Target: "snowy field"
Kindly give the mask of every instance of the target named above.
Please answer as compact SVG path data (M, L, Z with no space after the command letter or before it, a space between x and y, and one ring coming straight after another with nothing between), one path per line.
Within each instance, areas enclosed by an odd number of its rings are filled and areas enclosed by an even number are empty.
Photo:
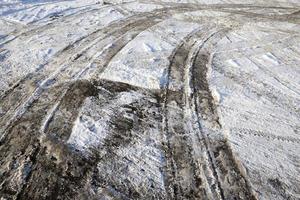
M0 0L0 200L21 199L230 199L296 200L300 198L300 0L294 0L131 0L125 1L117 0Z

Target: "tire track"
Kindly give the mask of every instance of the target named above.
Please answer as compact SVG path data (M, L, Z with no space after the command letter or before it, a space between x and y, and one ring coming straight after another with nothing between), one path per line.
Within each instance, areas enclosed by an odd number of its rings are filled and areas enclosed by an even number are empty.
M29 74L22 79L10 89L3 94L0 98L1 98L2 101L5 97L26 80L30 78L37 73L43 70L45 70L44 68L54 64L58 65L62 65L63 63L64 62L59 62L57 61L66 60L67 56L68 60L76 60L77 55L79 57L81 53L75 53L75 51L78 51L78 46L83 46L83 48L88 45L86 44L90 43L100 36L104 37L100 34L113 34L113 33L118 31L123 26L130 25L134 27L132 23L136 20L137 20L156 17L160 18L164 15L170 15L171 12L177 10L184 10L185 7L174 7L172 8L165 8L154 10L153 12L141 13L129 17L124 19L119 20L115 22L110 23L107 27L101 28L95 31L89 35L84 37L80 38L57 53L57 54L53 61L44 64L34 72ZM70 56L67 55L72 55Z
M205 152L201 157L199 162L203 171L202 174L202 179L206 180L207 184L202 184L207 187L205 189L207 194L210 194L208 199L225 199L224 194L223 188L221 186L218 175L215 169L213 160L211 158L208 146L207 145L206 139L203 135L199 136L199 126L200 126L197 112L195 112L196 107L193 98L195 98L193 87L191 87L191 83L192 85L194 80L193 72L194 62L200 50L206 43L209 40L217 34L223 30L219 30L214 27L203 36L201 41L193 46L193 49L190 54L186 62L185 83L185 87L186 103L188 106L186 113L190 112L194 114L188 114L192 117L196 117L196 121L193 122L198 125L193 127L192 131L196 133L196 137L193 139L197 140L201 147L199 151L203 151ZM197 80L202 80L207 77L201 77L198 73ZM206 74L206 70L202 69L202 73ZM197 148L194 143L195 153ZM203 81L199 85L203 86Z
M96 12L103 9L110 8L114 8L119 12L122 14L123 9L121 5L125 5L132 2L123 2L125 3L121 3L114 5L110 5L112 4L105 5L97 9L93 8L92 10L88 10L86 11L65 16L65 17L50 23L40 26L34 28L29 30L25 30L25 32L22 30L17 30L10 33L10 35L14 34L18 34L17 35L10 39L1 43L0 44L0 48L18 38L22 37L26 37L30 35L35 35L45 31L49 29L57 27L57 23L63 23L68 20L70 20L74 17L76 18L82 15L84 15L90 12L91 11ZM127 16L127 13L123 13L126 17L122 19L117 21L125 21L135 16L139 16L142 17L143 15L147 15L156 12L156 13L169 12L180 10L184 11L186 9L190 9L195 10L196 8L191 6L185 5L179 6L181 5L177 5L175 6L170 6L166 8L162 8L156 9L150 12L137 13L132 15ZM113 21L108 26L112 24L117 22Z
M98 9L93 8L92 10L87 10L83 12L74 13L63 17L51 22L41 26L39 26L32 28L30 27L24 30L22 29L23 30L18 29L10 33L10 35L14 35L13 38L7 39L7 40L0 43L0 47L2 47L7 44L21 37L26 37L30 35L38 34L42 32L50 29L55 27L59 23L63 23L67 20L72 20L73 16L75 18L88 13L92 11L98 11L102 9L108 8L110 6L104 6ZM34 26L35 25L31 23L27 24L30 26ZM33 22L36 23L40 21L38 21Z
M167 160L165 185L166 189L171 188L168 192L171 199L179 199L183 197L190 199L213 199L223 197L223 192L219 182L218 177L212 166L213 176L209 176L207 172L202 172L205 168L205 163L201 162L202 158L195 154L192 143L193 138L190 134L188 128L187 121L192 121L192 119L186 119L192 116L184 116L184 112L190 108L186 108L185 102L189 96L188 92L184 90L188 89L179 84L190 82L185 79L185 68L192 64L191 63L199 50L200 49L191 48L196 45L203 45L211 37L216 33L208 36L203 33L213 27L206 27L202 33L200 32L193 37L189 36L186 42L181 43L173 53L170 58L171 62L168 73L168 79L167 84L164 89L164 104L163 108L164 118L164 127L166 135L166 142L165 149ZM196 38L203 38L203 44L198 44ZM208 186L212 188L206 188L204 181L208 181ZM218 184L218 188L214 188L214 184ZM190 171L190 175L187 175L188 168ZM189 49L193 49L191 53ZM198 132L193 130L190 132ZM203 145L201 140L199 143ZM204 173L206 177L202 177ZM210 179L216 179L213 181Z
M184 94L182 86L179 85L184 82L184 67L191 48L201 36L204 30L200 29L193 32L184 38L182 42L179 44L170 57L170 64L168 70L168 76L166 85L163 94L163 103L164 129L166 141L165 149L167 161L165 172L166 170L165 187L167 191L169 187L168 195L170 199L179 199L183 198L192 199L202 198L205 199L206 194L200 189L201 181L197 175L196 177L196 171L198 171L192 152L191 138L186 132L184 123L185 123L184 114Z
M202 47L208 43L213 46L219 39L223 35L218 36L218 31L206 39L199 48L191 64L191 75L192 99L194 106L200 131L209 159L211 168L215 177L220 193L222 199L256 199L256 198L251 188L251 185L242 171L226 139L216 139L208 133L204 131L202 123L206 121L212 125L212 127L220 127L216 109L213 98L210 91L206 76L207 76L207 67L210 62L210 52L212 52L211 47L205 47L209 49ZM213 116L209 119L206 119L205 116Z
M14 35L14 37L5 41L1 43L0 42L0 47L2 47L7 44L21 37L26 37L30 35L35 35L43 32L52 28L54 28L60 23L64 23L69 20L70 21L74 18L79 18L77 17L83 16L87 14L91 14L93 12L97 12L103 10L101 9L113 8L117 10L119 12L125 16L126 16L124 12L122 13L122 8L118 5L102 5L104 6L100 6L100 8L93 8L85 10L79 10L78 12L63 16L63 18L59 18L48 23L40 26L36 25L35 24L45 19L43 18L41 19L28 24L28 26L35 26L37 27L32 28L30 27L26 30L16 30L10 33L10 35ZM124 5L128 3L126 3L121 4ZM91 6L93 5L88 5Z
M174 13L204 9L220 10L226 7L234 8L240 5L207 5L179 4L170 8L164 8L145 13L140 13L111 23L106 27L97 30L89 35L79 39L58 53L53 60L34 72L29 74L1 97L0 106L4 108L5 114L1 116L0 126L4 131L0 138L0 196L6 199L95 199L103 197L118 199L218 199L226 200L243 199L257 199L243 167L231 149L230 145L223 133L216 106L208 84L207 74L213 58L214 47L227 31L217 24L205 24L184 37L171 53L167 70L167 80L160 90L154 90L136 87L128 84L104 80L98 78L115 56L142 31L148 30ZM88 156L68 143L74 124L80 113L82 105L87 98L95 98L103 110L102 104L113 104L119 94L124 92L136 92L142 95L144 99L134 100L133 103L112 106L112 114L108 117L109 133L103 140L103 146L92 147ZM142 131L151 131L155 129L162 132L162 142L145 141L154 147L164 151L162 158L152 157L151 162L122 152L130 148L135 149L139 138L150 135L149 140L156 140L155 136ZM243 129L240 133L284 141L300 143L295 139L280 137L275 138L252 130ZM145 172L146 167L156 162L159 169L161 163L165 163L163 169ZM142 187L133 181L138 180L143 182L149 175L158 177L159 181L151 179ZM161 40L171 43L173 35L169 32L168 36L160 36ZM164 176L163 182L158 174L161 170ZM127 111L113 112L122 107ZM133 118L126 117L128 109ZM135 173L133 177L122 177ZM129 161L133 163L134 167L128 165ZM161 153L151 152L155 156ZM122 153L115 153L121 148ZM110 166L113 171L106 171ZM163 34L157 31L153 34ZM157 122L159 126L152 125ZM133 170L145 170L141 172Z
M216 141L206 135L203 131L201 123L203 116L213 116L207 120L215 126L220 127L216 110L208 85L206 78L207 69L206 65L209 61L206 54L201 54L203 46L222 31L216 31L207 36L200 35L199 38L203 38L200 44L191 36L187 37L186 42L180 43L171 56L171 63L168 72L168 80L164 89L163 96L164 101L163 112L163 118L166 143L164 146L167 160L165 172L165 187L168 193L169 199L178 199L182 198L195 199L232 199L241 197L248 199L255 199L251 189L241 172L231 151L226 141ZM192 143L193 137L189 135L185 125L186 120L182 114L189 104L194 110L198 118L197 122L200 129L201 134L198 145L202 145L206 152L203 159L193 152L194 148ZM188 88L180 86L180 83L192 84L191 95ZM206 100L207 104L203 109L198 102ZM201 172L201 170L207 171L207 166L213 175L211 177L209 172ZM228 187L228 181L234 181L233 186ZM208 163L202 161L207 155ZM186 105L183 103L187 100L191 102ZM191 76L186 81L185 76ZM179 86L179 92L175 89ZM197 38L197 33L193 36ZM187 75L184 74L187 70Z
M167 16L163 12L161 15L154 13L152 13L141 18L134 17L131 21L126 21L122 23L117 23L105 28L99 35L96 34L91 36L80 44L82 47L81 53L75 53L78 49L75 44L72 48L67 49L61 57L55 60L53 64L48 64L42 71L35 74L30 74L28 78L26 79L12 91L2 99L0 104L4 113L6 113L1 119L0 123L2 127L8 127L21 115L26 111L26 107L29 107L32 102L37 98L43 90L43 88L47 88L60 80L67 80L69 79L63 76L68 76L66 68L58 66L63 66L70 67L71 63L75 63L79 62L81 58L85 59L83 55L98 41L108 39L106 38L121 37L124 33L124 39L127 40L136 36L140 32L157 23L156 20L161 21ZM57 61L64 59L62 58L67 55L72 55L67 62L63 64ZM102 46L98 47L101 52L101 49L110 44L105 44ZM122 39L117 39L117 43L122 43ZM90 62L90 58L84 61L84 63ZM98 64L104 63L100 58ZM57 65L58 70L54 71L57 68L52 65ZM105 35L101 37L102 33ZM2 129L5 131L6 128Z
M127 19L123 19L108 26L102 29L97 30L87 37L80 39L70 46L63 50L59 57L52 62L47 64L33 73L29 74L7 93L2 97L0 105L2 108L4 114L1 118L0 124L2 128L1 132L5 131L13 122L16 119L25 112L27 107L29 107L32 101L37 98L44 87L48 87L53 84L55 79L58 74L68 70L65 68L59 66L66 66L71 60L71 63L79 61L78 60L87 50L91 48L96 41L107 39L107 37L117 37L134 27L138 26L142 26L152 19L153 20L165 19L173 9L168 8L168 9L163 8L152 12L140 14L130 17ZM76 53L78 50L78 46L81 47L81 53ZM182 10L182 8L174 7L174 10ZM68 56L67 63L64 62ZM2 140L4 136L2 135L0 140ZM57 65L57 67L53 67L53 65ZM54 70L58 67L58 70Z
M13 158L16 152L22 151L23 153L17 157L21 159L25 157L32 157L30 164L26 163L31 169L26 180L31 180L32 170L35 168L42 169L35 165L41 163L36 161L37 156L46 154L45 147L41 147L40 143L46 144L49 143L57 143L54 148L58 151L67 151L62 141L69 137L73 123L77 116L84 98L88 96L95 95L94 92L90 93L88 92L97 90L89 83L75 80L74 84L64 83L63 86L53 84L49 85L41 90L39 95L37 98L33 98L27 110L17 119L12 124L10 128L8 128L5 140L1 140L0 147L2 153L0 157L7 158ZM102 62L100 65L99 61L97 68L103 70L114 56L116 54L129 42L133 39L142 31L158 23L157 18L151 21L148 17L147 22L142 21L141 26L135 25L133 29L129 29L128 32L123 35L115 41L114 48L108 48L106 54L101 58ZM19 183L16 188L12 188L11 183L3 182L4 188L0 187L0 191L5 194L12 194L22 197L27 193L24 192L26 183ZM30 128L22 131L22 139L25 141L27 137L29 141L18 148L14 149L14 139L20 127L30 126ZM42 131L46 134L54 131L57 134L50 137L46 137L46 141L40 142L38 141L37 137L40 137L40 124L43 124ZM8 176L13 176L14 169L9 174L5 174L0 181L9 180ZM6 158L4 164L11 162ZM27 149L31 149L29 154L27 153ZM35 124L26 124L31 121ZM31 146L35 144L33 150ZM11 156L6 156L8 152ZM32 152L36 156L31 156ZM70 187L75 186L71 183ZM60 123L64 121L64 125ZM21 185L23 189L19 188ZM45 121L45 116L47 116ZM23 150L18 150L20 148Z
M23 184L22 188L17 195L17 199L30 199L35 197L37 189L43 190L44 194L48 194L47 198L56 199L65 192L67 196L75 191L71 191L67 188L72 187L78 188L81 177L85 174L90 167L91 161L76 153L69 149L64 142L70 133L74 121L77 117L80 108L86 97L98 95L98 90L90 81L76 81L63 86L58 86L59 91L52 91L57 93L57 100L59 101L59 105L57 112L62 112L62 115L69 114L70 116L65 115L67 118L62 121L57 121L54 117L52 122L57 124L56 130L52 130L57 134L50 133L51 129L47 129L42 134L40 131L40 125L46 114L42 115L33 131L38 141L39 151L35 157L35 161L32 166L27 178L27 182ZM49 110L57 101L50 101L44 109ZM35 107L39 107L41 103L46 100L40 98L35 103ZM49 186L46 188L40 188L41 182ZM42 174L43 170L47 170L49 174L46 175ZM57 184L63 184L63 188L57 188ZM55 181L48 180L49 178L57 180ZM65 94L61 97L61 93ZM63 163L61 166L57 165ZM40 180L37 183L36 180Z
M265 138L267 140L277 140L283 142L291 143L300 144L300 139L298 139L294 137L285 136L281 136L273 135L269 133L255 130L244 128L236 128L232 129L233 133L240 136L245 135L249 135L249 136Z
M95 171L97 163L101 161L97 153L87 159L87 158L73 149L69 147L66 143L73 125L72 121L76 119L80 108L85 98L92 96L97 96L99 93L98 87L105 88L111 95L115 95L121 92L132 90L136 91L141 89L122 83L118 83L102 80L95 82L81 80L56 86L49 88L48 93L43 93L43 96L35 101L34 103L18 122L15 123L6 141L5 145L0 145L0 157L2 161L1 166L9 164L11 158L16 158L15 162L25 163L17 168L12 167L9 172L4 173L4 177L0 177L0 193L3 197L10 198L15 195L18 199L58 199L62 197L74 198L80 194L85 194L84 186L91 172ZM60 101L59 105L48 126L42 134L40 131L40 126L47 113L57 101ZM14 180L14 174L24 170L25 166L30 169L26 175L25 182L18 182L21 180L15 180L17 182L10 182L7 180ZM123 145L123 141L115 144L110 144L111 140L107 138L107 148L111 148L117 145ZM103 187L106 188L105 180L94 179L100 184L104 184ZM19 141L16 136L22 129L22 135ZM112 157L114 155L112 150L107 149ZM61 94L65 90L67 91L61 100ZM66 117L59 121L62 114ZM23 161L24 157L30 158Z
M105 27L98 29L86 36L80 38L75 41L58 52L54 55L54 59L49 62L50 63L45 63L34 72L30 73L19 81L10 89L3 94L0 98L3 99L6 95L12 91L22 83L36 73L42 71L45 67L49 67L51 65L63 65L64 62L59 62L57 61L72 60L76 60L77 55L79 57L81 53L77 53L77 52L80 46L82 51L83 49L87 47L90 43L94 42L98 38L105 37L101 34L112 34L117 31L122 27L134 22L135 20L137 21L140 17L142 20L143 16L144 15L140 14L139 15L135 15L122 19L115 21L112 22ZM156 12L152 13L148 12L150 13L146 13L145 17L151 17L151 13L154 16Z
M135 25L135 28L130 30L130 32L123 35L114 42L114 48L109 49L105 50L108 52L103 52L100 58L95 58L97 59L92 62L94 63L96 67L92 69L91 68L92 65L89 65L78 73L75 77L73 81L75 81L82 77L85 73L89 74L93 74L94 75L90 75L94 78L90 78L92 82L97 82L98 76L106 67L117 53L131 41L142 31L147 29L152 26L160 22L148 20L148 22L147 23L143 22L143 26L139 27ZM74 115L77 116L77 114L71 113L65 113L61 110L65 110L60 106L62 105L58 104L51 110L55 111L49 115L51 116L47 117L48 121L52 121L51 123L55 124L54 129L57 125L53 119L55 119L59 121L74 121ZM47 124L43 130L47 131L49 127L49 123L45 123ZM70 131L64 131L62 132L66 132L70 133L71 126L69 126L68 129ZM68 96L67 94L63 93L62 97ZM61 116L55 116L57 112ZM89 70L89 73L86 72ZM56 132L60 132L58 131L56 130ZM67 137L64 138L68 138L68 135Z

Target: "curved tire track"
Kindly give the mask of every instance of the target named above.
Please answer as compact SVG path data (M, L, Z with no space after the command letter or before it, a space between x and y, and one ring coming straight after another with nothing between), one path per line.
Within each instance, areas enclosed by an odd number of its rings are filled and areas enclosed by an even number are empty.
M35 96L27 102L27 109L17 118L13 122L6 131L7 132L2 138L0 149L7 153L2 153L1 156L13 158L18 151L22 151L24 154L18 155L19 159L33 155L29 162L28 167L35 168L37 156L41 154L45 154L44 146L42 149L38 140L40 133L39 125L44 123L45 125L44 131L47 132L51 129L51 124L55 123L55 130L61 138L68 138L62 134L70 134L73 123L78 113L81 104L83 100L87 95L85 95L85 91L88 93L93 84L78 82L75 80L74 85L68 86L70 84L63 84L63 87L52 84L42 88L38 92L38 96ZM104 54L107 54L102 57L101 63L97 62L97 69L101 72L113 57L116 54L129 42L137 36L140 32L157 23L159 23L155 20L150 20L149 19L140 21L140 27L136 22L133 28L128 30L125 29L121 31L122 33L117 34L122 36L117 39L113 48L108 48ZM21 198L26 194L23 191L26 183L19 183L19 185L11 186L12 183L3 181L14 174L12 169L12 172L8 174L4 173L0 180L4 186L0 192L15 194ZM9 149L14 146L9 144L16 142L14 139L19 132L20 127L30 126L30 128L22 131L22 139L29 142L24 142L19 148ZM62 126L61 134L57 127L57 122L62 116L68 117L62 121L68 121L69 126ZM64 105L66 101L70 105L71 100L63 100L70 96L78 98L83 94L82 98L77 99L71 104L71 108L65 110ZM55 138L50 139L50 143L58 143L55 148L65 150L65 146ZM29 182L33 169L32 169L26 178ZM46 125L43 121L45 116L49 115L48 111L50 111L50 116L47 117ZM81 89L77 90L76 88L84 86L87 85L87 89ZM34 121L34 125L26 124L31 121ZM73 94L75 90L76 95L70 95L70 90ZM47 138L47 141L43 141L43 144L48 142L49 138ZM6 160L6 162L1 164L6 164L10 162ZM30 154L26 153L30 148ZM75 185L70 183L70 187ZM16 190L11 190L14 186ZM10 156L6 155L8 152Z
M212 47L219 39L220 32L215 32L205 40L198 50L194 59L191 64L191 76L192 98L195 110L198 120L198 124L203 141L209 158L210 164L212 170L218 186L221 198L224 199L256 199L255 195L247 178L241 170L241 168L237 162L228 143L225 138L220 140L220 139L213 138L212 134L204 132L202 124L204 121L208 121L214 127L220 128L220 125L213 97L212 97L207 78L207 73L210 60L210 55L212 51L211 47L203 48L209 42ZM209 120L205 117L203 116L210 116ZM222 37L222 31L221 33L221 39Z
M48 64L40 71L30 74L20 81L17 86L1 99L1 104L2 109L5 114L1 118L1 127L5 127L10 126L17 118L21 116L35 99L39 97L40 93L46 88L62 80L72 80L72 77L67 78L69 72L66 67L70 67L72 63L80 62L80 58L84 59L84 63L89 64L91 58L86 59L84 56L85 52L95 45L100 40L104 41L108 38L117 38L115 42L116 46L120 45L122 47L114 47L114 49L120 50L124 46L140 32L157 23L166 17L167 15L160 10L159 13L154 12L147 15L138 15L131 18L131 20L122 20L107 27L99 30L90 35L82 41L78 41L82 47L80 53L77 52L78 48L77 44L74 44L63 51L63 53L51 63ZM110 44L108 43L98 47L100 51ZM103 66L108 64L100 60L97 64ZM125 44L121 45L122 41L122 34L125 41L129 39ZM59 62L61 60L65 62L65 57L69 57L65 63ZM105 69L101 67L101 69L99 73ZM2 129L1 131L5 131L7 128ZM117 54L116 50L113 54ZM103 61L107 61L106 57ZM79 70L79 74L83 70ZM110 49L105 50L110 52ZM57 64L57 67L52 66Z
M1 131L0 146L0 194L2 198L27 199L80 199L99 198L99 194L117 199L141 199L145 198L166 199L256 199L250 182L243 168L234 154L222 130L216 106L209 87L207 76L215 45L228 30L222 29L215 24L205 25L189 34L179 42L169 58L166 84L159 90L140 88L128 84L103 80L99 80L99 76L119 51L143 31L151 28L174 13L204 9L209 9L261 18L267 18L262 15L243 12L229 11L225 8L254 7L246 5L220 5L172 4L172 6L145 13L139 13L111 23L107 26L79 39L56 54L54 58L39 69L29 74L1 96L1 104L5 113L0 120ZM123 106L132 114L134 119L126 118L124 112L115 112L119 115L111 117L109 123L112 129L102 145L89 150L93 153L87 156L67 143L81 108L86 98L94 98L98 100L99 105L111 103L118 94L133 91L158 100L153 103L148 99ZM136 142L135 137L143 137L143 132L153 127L151 119L160 124L162 140L157 148L163 151L162 161L163 187L156 191L158 182L151 180L151 184L145 194L133 183L125 179L115 180L121 171L129 169L118 169L120 160L129 158L120 156L115 152ZM19 37L26 36L44 31L56 23L52 23L39 30L31 30L25 33L20 33ZM113 175L106 171L102 172L99 165L109 165L115 163ZM152 105L158 113L146 112ZM132 134L134 123L138 124L134 133L141 133L137 135ZM274 138L299 143L286 138ZM162 36L161 40L168 41L167 37ZM243 134L253 134L250 130ZM254 136L264 137L261 133ZM171 4L162 3L163 7ZM282 17L276 20L286 20ZM145 127L139 125L145 123Z

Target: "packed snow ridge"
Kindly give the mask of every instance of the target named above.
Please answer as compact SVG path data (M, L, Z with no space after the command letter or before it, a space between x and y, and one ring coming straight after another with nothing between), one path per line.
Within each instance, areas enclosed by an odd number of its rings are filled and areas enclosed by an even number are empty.
M232 200L236 199L295 200L300 198L300 0L142 0L138 1L104 0L0 0L0 200L23 199L175 199Z

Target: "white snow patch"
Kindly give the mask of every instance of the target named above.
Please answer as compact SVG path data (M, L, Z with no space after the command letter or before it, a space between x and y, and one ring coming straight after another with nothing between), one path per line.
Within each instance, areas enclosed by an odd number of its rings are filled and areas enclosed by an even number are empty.
M37 69L48 61L58 52L75 41L88 35L96 30L106 26L113 21L123 18L124 16L111 7L107 7L87 14L82 16L75 17L71 23L67 21L58 22L55 27L46 28L37 34L25 36L20 37L5 45L5 49L10 52L10 56L4 61L0 63L0 67L5 66L7 71L2 70L0 73L0 82L4 82L4 85L12 84L24 75ZM7 74L8 70L12 73Z
M162 6L160 5L153 4L149 4L137 2L132 2L134 3L129 3L124 5L123 7L133 12L150 12L154 10L162 8Z
M49 17L57 15L65 15L75 13L82 9L86 8L89 6L94 5L99 1L95 0L87 0L83 1L77 0L73 0L71 1L28 1L30 2L22 1L12 1L1 4L0 10L0 16L2 15L4 17L11 20L26 24L40 20L46 17Z
M101 141L103 141L106 137L108 133L106 122L107 121L102 121L98 120L97 122L93 119L90 117L86 116L82 116L78 117L74 124L72 134L71 134L69 139L68 139L67 143L79 150L83 152L88 152L92 147L97 148Z
M101 148L101 145L103 145L105 140L111 133L111 129L110 122L116 113L117 112L122 112L121 105L127 105L133 102L137 102L144 96L141 94L136 92L130 91L132 92L122 92L117 95L112 101L107 104L102 105L100 99L104 97L99 96L99 99L93 97L86 99L82 107L79 115L74 124L72 132L67 142L71 146L87 155L91 153L91 149L96 148ZM127 115L123 117L129 117L132 117ZM118 111L115 110L118 108Z
M231 41L227 40L227 44L223 41L217 48L223 48L227 45L234 50L228 52L224 51L220 51L215 54L213 62L212 74L210 78L210 88L218 93L220 116L222 125L228 132L228 137L235 153L239 155L239 158L248 170L250 179L256 191L261 191L259 199L273 199L278 197L277 192L272 188L268 182L268 178L280 175L279 179L285 183L290 188L288 192L295 196L293 189L293 185L300 182L294 175L299 173L297 161L299 158L299 118L299 109L300 95L295 91L300 91L300 87L293 81L288 81L291 73L300 77L299 71L291 67L291 63L298 63L296 60L290 61L289 56L285 54L283 50L284 46L277 45L276 41L282 40L282 33L275 34L278 24L273 24L271 31L262 34L261 27L258 27L254 24L249 24L234 33L229 33ZM258 49L246 49L256 44L262 46ZM282 29L282 23L278 26ZM293 47L290 51L295 52ZM296 43L300 43L298 38Z
M163 22L140 34L115 56L108 67L99 78L103 78L115 81L122 82L141 87L152 89L160 89L165 82L166 71L169 64L168 58L171 54L173 50L184 37L200 26L196 24L171 19ZM170 34L165 38L161 37L160 33L162 30Z

